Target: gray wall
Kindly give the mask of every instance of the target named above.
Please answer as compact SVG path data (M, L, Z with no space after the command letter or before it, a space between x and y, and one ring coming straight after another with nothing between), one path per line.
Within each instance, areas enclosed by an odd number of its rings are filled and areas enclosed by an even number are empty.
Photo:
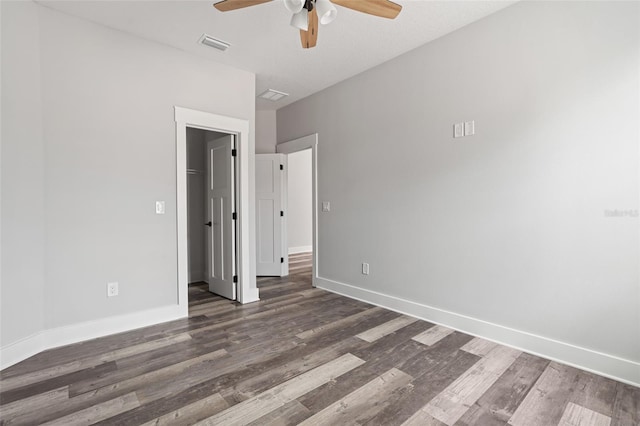
M302 251L304 246L310 248L312 244L312 150L308 149L287 155L288 178L287 199L287 233L289 252L293 250L298 252Z
M39 33L37 15L37 6L29 2L0 2L1 14L1 58L2 66L1 89L2 124L1 129L1 234L0 309L2 313L0 328L0 343L1 347L42 330L43 325L44 305L44 213L44 150L42 130L42 106L41 101Z
M276 129L276 111L258 110L256 113L256 153L262 154L267 153L275 153L275 147L277 142Z
M2 345L7 344L42 328L55 328L175 304L177 300L176 182L174 105L245 119L250 122L249 163L254 165L255 75L47 9L39 5L17 6L3 4L2 47L3 71L2 244ZM120 296L106 298L106 283L112 281L120 282ZM166 215L155 215L155 200L166 201ZM23 16L5 11L20 7L29 8L30 14ZM5 100L20 101L5 109ZM253 198L253 183L249 182L249 199ZM20 163L30 163L28 172ZM251 223L256 213L249 211Z
M58 326L176 303L175 128L173 106L177 105L255 121L255 76L163 46L41 8L43 98L46 142L47 265L47 303L46 317L48 326ZM120 282L120 296L109 300L105 296L105 285L110 281ZM167 215L154 215L155 200L165 200Z
M639 221L637 217L605 217L606 209L638 209L639 201L639 65L638 2L521 2L362 74L277 111L278 142L319 132L319 201L331 201L331 213L319 213L319 276L635 361L640 361ZM452 139L452 123L475 119L476 136ZM362 261L372 264L369 277L359 274Z

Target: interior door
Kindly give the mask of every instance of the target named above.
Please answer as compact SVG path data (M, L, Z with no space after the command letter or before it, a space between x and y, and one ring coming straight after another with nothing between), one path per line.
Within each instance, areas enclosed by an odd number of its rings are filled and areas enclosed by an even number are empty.
M256 184L256 227L257 243L256 247L257 261L256 269L258 276L282 276L286 274L285 263L285 256L283 246L285 242L283 237L284 227L284 212L282 195L285 175L284 170L285 159L283 154L259 154L255 156Z
M235 146L235 136L229 135L207 142L207 183L206 187L207 213L207 264L207 278L210 291L231 300L236 300L235 265L235 235L236 231L233 215L235 211L234 188L235 178L233 150Z

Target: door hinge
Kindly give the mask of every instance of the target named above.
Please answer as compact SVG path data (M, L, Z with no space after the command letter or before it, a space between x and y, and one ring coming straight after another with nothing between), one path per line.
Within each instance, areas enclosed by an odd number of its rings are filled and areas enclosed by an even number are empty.
M232 214L232 220L237 220L237 214L238 213L234 212Z
M280 211L280 216L283 217L284 216L284 212L282 211Z
M284 263L284 259L285 258L281 257L281 263Z
M232 149L232 157L236 157L237 155L237 151L236 149Z
M239 276L235 275L233 277L233 282L236 283L238 282L238 277Z
M284 170L284 167L281 163L280 166L280 170Z

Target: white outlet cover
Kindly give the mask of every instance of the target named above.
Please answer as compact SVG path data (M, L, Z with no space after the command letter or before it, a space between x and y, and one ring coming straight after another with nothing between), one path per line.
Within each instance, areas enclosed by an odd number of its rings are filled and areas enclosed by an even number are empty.
M464 124L462 123L458 123L454 124L454 138L464 137Z
M117 296L119 292L118 287L118 282L112 282L107 284L107 296L110 297Z
M329 212L330 210L330 202L326 201L324 202L322 202L322 211L325 212Z

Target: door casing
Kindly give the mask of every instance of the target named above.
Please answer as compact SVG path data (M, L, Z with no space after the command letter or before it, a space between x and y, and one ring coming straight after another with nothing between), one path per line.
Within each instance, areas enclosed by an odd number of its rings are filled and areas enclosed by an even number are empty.
M250 182L253 177L249 159L253 157L249 147L249 121L241 119L175 106L174 117L176 125L176 201L177 243L177 298L179 309L184 316L188 316L188 262L187 217L186 127L191 127L206 130L236 135L237 160L236 182L237 234L237 273L238 277L237 294L238 301L244 304L259 301L259 292L256 285L255 270L255 258L250 254L255 252L255 238L251 235L250 216L250 204L255 195L249 191L254 187Z

